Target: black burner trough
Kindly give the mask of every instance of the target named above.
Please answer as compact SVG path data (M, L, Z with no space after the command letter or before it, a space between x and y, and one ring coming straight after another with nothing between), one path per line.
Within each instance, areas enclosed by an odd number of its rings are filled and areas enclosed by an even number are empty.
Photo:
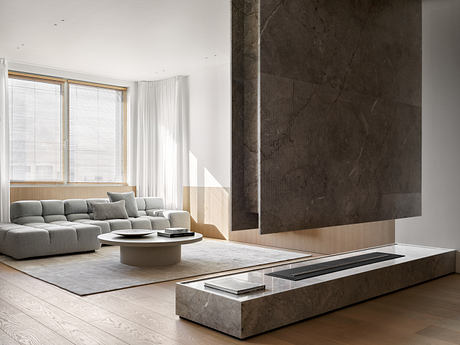
M358 267L380 262L400 258L404 256L397 254L378 252L369 253L325 262L297 267L290 269L282 270L266 274L266 275L285 279L289 280L296 281L331 273L344 270Z

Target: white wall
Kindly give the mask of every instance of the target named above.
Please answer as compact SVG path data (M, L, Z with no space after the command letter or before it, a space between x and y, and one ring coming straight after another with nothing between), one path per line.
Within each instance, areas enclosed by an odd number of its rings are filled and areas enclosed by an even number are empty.
M396 223L396 242L410 243L460 249L460 0L423 0L422 14L423 36L422 129L422 217L399 220Z
M231 157L231 77L230 62L222 65L205 67L195 70L189 75L190 95L190 185L202 187L230 187Z

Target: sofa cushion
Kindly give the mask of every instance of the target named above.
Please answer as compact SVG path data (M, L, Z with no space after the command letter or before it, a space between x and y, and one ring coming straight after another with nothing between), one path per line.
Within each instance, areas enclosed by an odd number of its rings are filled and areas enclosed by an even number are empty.
M150 209L145 211L146 213L146 215L150 216L159 217L163 217L163 210L161 209Z
M149 220L150 220L152 229L155 230L163 230L166 228L171 226L169 221L167 218L161 217L154 217L148 216Z
M64 210L66 217L67 220L72 222L78 219L89 219L88 210L86 200L80 199L70 199L64 201Z
M19 201L12 203L10 207L11 215L11 220L15 223L20 224L24 224L32 222L43 223L44 221L42 214L43 211L41 201Z
M136 202L138 210L139 211L145 211L146 207L145 201L144 198L138 197L136 198Z
M120 201L125 201L125 206L127 213L130 217L137 217L139 216L138 212L138 208L135 197L134 192L122 193L107 192L109 199L112 203Z
M67 220L66 216L62 215L48 215L43 217L45 222L47 223L51 223L57 221L67 221Z
M64 252L73 252L77 250L78 237L75 229L70 227L55 224L47 223L33 223L29 224L25 225L27 226L48 231L48 233L50 242L54 243L54 245Z
M152 229L151 223L149 218L147 217L141 217L133 218L135 217L130 217L129 220L130 220L132 229Z
M90 220L90 215L87 213L78 213L76 214L72 214L66 215L67 220L73 222L77 220L83 219L87 219Z
M64 202L60 200L43 200L41 201L42 205L42 210L44 221L47 223L49 223L57 221L66 221L67 219L64 214Z
M42 214L43 216L54 215L65 215L64 210L64 202L61 200L43 200L41 201L42 207Z
M47 254L50 243L50 239L48 230L25 226L21 226L16 228L6 231L3 245L1 249L2 253L10 256L16 259L21 259L36 256L42 256Z
M86 246L90 244L95 238L102 233L101 228L95 225L79 223L75 222L63 221L58 221L51 224L61 225L75 229L77 236L77 240L80 245Z
M164 211L163 212L163 216L169 219L169 221L171 225L171 227L183 227L189 229L190 229L190 215L187 211L175 210L166 210Z
M0 223L0 253L3 253L4 251L6 240L7 233L12 230L18 229L22 229L26 228L25 226L13 223Z
M88 213L88 209L86 200L82 199L70 199L64 201L65 215L76 214L83 214Z
M86 201L87 203L88 213L91 214L94 212L93 207L94 204L106 204L110 201L108 199L100 198L95 198L93 199L87 199Z
M26 217L22 217L14 219L14 223L18 224L23 225L31 223L45 223L45 221L43 217L41 216L28 216Z
M43 256L76 252L81 252L90 251L100 248L100 243L95 236L99 231L98 227L91 228L85 227L85 229L77 229L73 226L68 226L57 224L33 223L28 226L13 224L0 224L0 239L2 239L0 249L2 253L10 256L16 259L21 259L31 257Z
M104 204L94 204L92 205L94 212L94 219L97 220L122 219L128 219L128 215L125 208L125 200L121 200L116 202Z
M98 226L100 229L102 234L103 233L108 233L111 231L110 228L110 224L106 221L97 220L85 219L78 219L73 222L77 223L88 224Z
M112 219L106 221L109 223L111 231L118 230L122 230L131 229L131 223L129 219Z

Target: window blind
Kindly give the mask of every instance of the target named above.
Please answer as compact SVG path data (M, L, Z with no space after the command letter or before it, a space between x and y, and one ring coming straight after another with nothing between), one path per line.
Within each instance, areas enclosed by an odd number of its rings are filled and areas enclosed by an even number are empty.
M62 84L34 80L9 78L9 105L11 121L10 138L10 175L12 181L28 182L33 181L51 182L62 181Z
M70 83L69 88L69 182L86 182L119 183L123 182L123 92L118 90Z

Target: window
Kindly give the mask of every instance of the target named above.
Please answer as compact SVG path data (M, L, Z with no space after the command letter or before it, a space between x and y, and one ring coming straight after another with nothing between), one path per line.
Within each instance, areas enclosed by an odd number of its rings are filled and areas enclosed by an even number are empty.
M54 182L63 181L62 156L62 83L47 81L9 78L9 105L11 117L10 148L10 172L12 181L18 181L27 182L31 181Z
M11 124L11 182L100 183L125 183L126 144L125 140L126 106L126 88L47 77L36 76L15 72L10 72L9 84Z
M123 182L123 91L70 83L69 89L69 181L74 182Z

